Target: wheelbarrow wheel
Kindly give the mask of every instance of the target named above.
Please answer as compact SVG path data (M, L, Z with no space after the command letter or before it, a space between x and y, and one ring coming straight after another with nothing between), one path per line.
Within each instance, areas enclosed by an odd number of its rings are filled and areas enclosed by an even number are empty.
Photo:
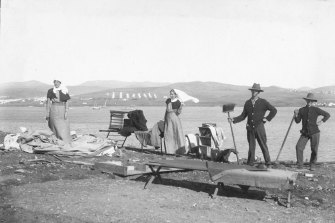
M244 193L247 193L249 188L250 188L250 186L244 185L238 185L242 190Z
M224 183L223 182L219 182L218 185L219 186L222 188L224 188Z

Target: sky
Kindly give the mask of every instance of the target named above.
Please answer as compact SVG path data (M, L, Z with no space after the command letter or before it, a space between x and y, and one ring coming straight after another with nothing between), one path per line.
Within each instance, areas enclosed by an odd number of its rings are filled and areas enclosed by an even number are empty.
M0 55L0 83L35 80L51 84L54 79L59 79L67 85L74 85L93 80L147 81L160 82L216 81L229 84L250 86L254 83L259 83L263 86L277 86L290 88L331 86L335 84L335 0L177 0L1 0Z

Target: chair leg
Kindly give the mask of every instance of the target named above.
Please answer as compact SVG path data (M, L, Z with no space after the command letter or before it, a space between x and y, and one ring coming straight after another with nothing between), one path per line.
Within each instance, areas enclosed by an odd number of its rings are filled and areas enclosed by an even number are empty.
M126 137L125 138L123 142L121 147L123 147L126 140L128 136Z
M166 146L165 139L164 140L164 146L165 154L167 154Z
M291 191L289 188L288 193L287 202L287 206L285 207L290 208L291 206Z
M161 137L161 155L163 155L163 141Z
M108 138L110 133L109 131L106 137L107 138Z

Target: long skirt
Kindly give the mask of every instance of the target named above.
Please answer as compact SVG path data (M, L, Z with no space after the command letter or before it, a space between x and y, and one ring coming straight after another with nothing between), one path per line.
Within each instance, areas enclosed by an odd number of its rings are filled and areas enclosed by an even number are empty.
M66 143L71 143L70 128L68 118L66 119L64 118L65 110L65 105L63 104L59 104L53 103L51 106L49 116L49 120L48 125L51 130L55 135L57 138L62 140Z
M184 154L186 153L185 146L185 138L182 127L181 122L179 118L175 113L176 112L166 112L165 117L164 135L164 139L166 151L167 154Z

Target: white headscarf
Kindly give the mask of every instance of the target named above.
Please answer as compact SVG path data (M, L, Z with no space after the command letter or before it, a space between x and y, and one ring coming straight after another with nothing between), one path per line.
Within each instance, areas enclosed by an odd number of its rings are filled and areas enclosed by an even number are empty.
M62 91L63 94L68 94L69 91L68 90L66 86L65 86L61 83L59 87L57 89L54 85L53 91L56 95L57 91L60 91L58 90ZM56 79L55 79L55 80L59 81Z
M173 89L182 103L186 102L187 101L193 101L194 103L198 103L199 101L200 100L196 98L191 96L186 93L182 91L177 89Z

